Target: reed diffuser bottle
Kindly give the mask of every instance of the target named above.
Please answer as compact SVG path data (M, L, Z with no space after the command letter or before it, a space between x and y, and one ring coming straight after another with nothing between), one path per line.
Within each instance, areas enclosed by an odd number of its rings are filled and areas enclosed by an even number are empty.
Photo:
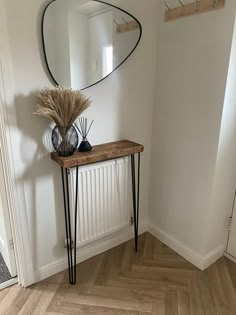
M79 125L75 124L76 127L82 137L82 140L79 146L79 151L82 152L88 152L92 150L92 146L91 145L87 139L87 137L89 133L94 121L92 121L88 128L88 122L87 118L82 117L80 118L79 119Z

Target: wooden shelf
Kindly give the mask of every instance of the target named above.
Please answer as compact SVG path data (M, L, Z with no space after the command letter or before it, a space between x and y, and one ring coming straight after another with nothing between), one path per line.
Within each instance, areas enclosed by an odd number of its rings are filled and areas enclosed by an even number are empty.
M166 22L193 15L211 11L220 9L224 8L225 4L225 0L197 0L190 2L192 3L184 4L184 0L180 0L179 2L179 6L174 8L169 7L168 4L168 0L166 3L167 9L165 12L165 20Z
M138 144L128 140L120 141L98 145L93 147L92 151L88 152L76 152L71 156L67 157L63 157L59 156L56 152L51 153L51 159L58 163L61 167L65 168L69 168L86 165L98 162L119 158L131 155L131 154L140 153L144 151L143 145Z

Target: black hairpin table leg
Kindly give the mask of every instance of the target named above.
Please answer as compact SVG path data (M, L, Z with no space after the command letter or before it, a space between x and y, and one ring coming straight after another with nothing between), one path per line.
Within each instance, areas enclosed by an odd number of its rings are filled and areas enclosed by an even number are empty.
M77 216L78 194L78 165L76 168L76 186L75 201L74 224L74 238L72 238L72 227L71 223L70 202L69 181L68 177L69 169L65 168L61 168L62 180L63 191L64 205L65 219L66 237L66 241L68 261L69 282L73 285L76 283L76 251L77 229ZM74 254L73 251L73 247L74 249Z
M138 181L136 185L136 178L135 172L136 174L135 161L135 155L133 154L131 154L131 167L132 183L132 187L133 205L134 225L135 245L135 249L137 253L138 247L138 238L139 218L139 204L140 184L140 153L138 153ZM136 191L136 187L137 185L137 193Z

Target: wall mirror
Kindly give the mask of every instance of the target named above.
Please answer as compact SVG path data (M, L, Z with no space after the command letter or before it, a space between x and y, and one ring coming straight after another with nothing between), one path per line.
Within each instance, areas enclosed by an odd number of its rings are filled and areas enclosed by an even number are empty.
M141 24L134 16L123 10L101 1L81 0L53 0L47 6L44 12L42 22L42 34L44 53L47 66L50 75L56 85L70 87L73 89L83 89L91 86L99 82L108 76L115 70L130 56L137 46L141 38L142 32Z

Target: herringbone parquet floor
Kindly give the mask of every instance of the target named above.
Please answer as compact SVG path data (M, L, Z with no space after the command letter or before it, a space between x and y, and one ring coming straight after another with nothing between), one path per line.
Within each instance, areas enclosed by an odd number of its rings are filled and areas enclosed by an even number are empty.
M71 315L78 314L87 314L142 315L146 314L171 315L236 315L236 296L235 292L236 280L236 265L225 258L221 259L207 270L202 272L150 235L146 233L140 237L138 254L134 253L132 240L107 252L78 265L78 280L76 286L69 286L66 272L61 273L29 288L23 289L17 286L0 291L0 314L8 314L35 315L44 314L51 315L66 314Z

